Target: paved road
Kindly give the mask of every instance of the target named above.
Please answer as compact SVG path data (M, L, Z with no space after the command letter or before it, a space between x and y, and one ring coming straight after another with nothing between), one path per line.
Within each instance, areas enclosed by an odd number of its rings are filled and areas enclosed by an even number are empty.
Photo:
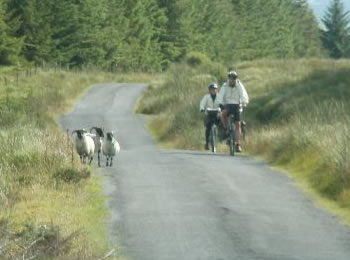
M111 240L124 246L121 253L134 260L203 259L213 260L234 259L241 260L245 259L308 260L350 259L350 232L334 216L315 206L309 198L305 197L285 175L272 170L261 161L241 156L233 158L224 154L214 155L204 152L196 152L176 150L164 150L157 147L147 131L143 119L132 112L135 103L141 92L145 89L145 85L105 84L94 87L77 103L73 112L61 118L60 122L63 127L76 128L88 127L96 125L115 130L120 141L122 150L113 167L101 169L101 173L106 176L105 187L109 199L108 206L111 211L109 230Z

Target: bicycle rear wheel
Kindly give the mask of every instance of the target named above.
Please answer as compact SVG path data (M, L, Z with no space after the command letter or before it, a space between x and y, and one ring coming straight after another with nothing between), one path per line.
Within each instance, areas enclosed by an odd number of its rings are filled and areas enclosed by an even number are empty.
M230 131L229 138L230 154L232 156L234 156L235 152L235 128L234 121L232 117L230 117Z
M241 133L243 141L247 140L246 139L246 135L247 131L246 127L246 123L245 121L241 121Z

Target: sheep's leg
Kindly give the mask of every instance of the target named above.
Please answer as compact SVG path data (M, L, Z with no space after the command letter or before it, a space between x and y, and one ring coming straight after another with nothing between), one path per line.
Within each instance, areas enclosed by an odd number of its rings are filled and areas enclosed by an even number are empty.
M106 165L108 168L109 164L108 161L109 163L109 158L107 156L106 159Z
M87 164L89 159L88 155L84 155L84 164Z
M91 156L89 160L89 164L90 166L93 160L93 156Z
M111 168L113 164L113 157L111 157L110 164Z
M102 166L100 164L100 150L98 153L98 167Z

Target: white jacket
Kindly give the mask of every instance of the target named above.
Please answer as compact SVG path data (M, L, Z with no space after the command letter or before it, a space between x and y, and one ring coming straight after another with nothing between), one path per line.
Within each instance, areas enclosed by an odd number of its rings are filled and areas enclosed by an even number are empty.
M210 94L206 94L202 99L200 103L200 110L206 110L207 108L211 108L215 109L218 108L220 103L218 101L218 94L216 97L214 102Z
M235 87L230 87L228 83L226 82L223 84L220 90L217 98L219 103L224 105L229 104L240 104L247 105L249 102L249 98L244 86L241 81L240 82L237 78L236 83Z

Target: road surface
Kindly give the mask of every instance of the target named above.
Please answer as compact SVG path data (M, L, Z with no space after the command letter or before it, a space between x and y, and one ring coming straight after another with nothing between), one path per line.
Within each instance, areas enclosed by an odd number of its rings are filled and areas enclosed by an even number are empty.
M95 126L102 126L107 130L114 130L122 149L112 168L103 167L99 172L105 176L105 186L111 217L108 225L109 235L114 244L122 245L120 253L129 259L170 260L194 259L199 260L249 259L308 260L350 259L350 232L337 218L314 205L312 201L296 188L295 184L283 174L272 170L263 162L250 158L241 156L231 157L225 154L215 155L205 152L159 149L146 129L143 118L133 113L135 102L147 85L141 84L102 84L94 87L76 104L73 112L60 118L61 127L72 129Z

